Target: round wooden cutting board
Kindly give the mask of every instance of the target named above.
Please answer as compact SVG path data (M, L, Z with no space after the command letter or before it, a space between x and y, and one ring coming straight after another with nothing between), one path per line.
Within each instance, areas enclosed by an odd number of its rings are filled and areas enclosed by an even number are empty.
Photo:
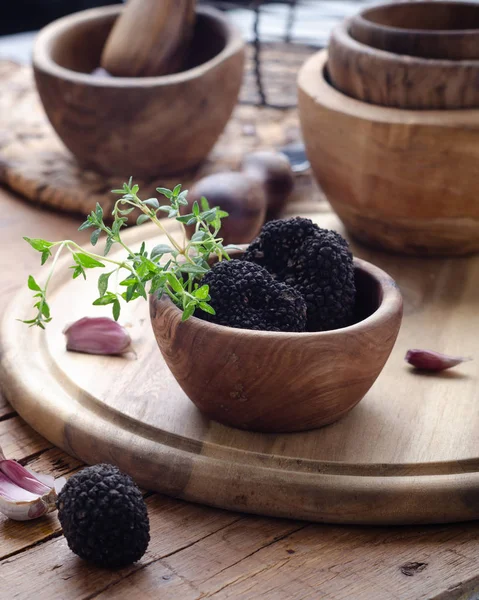
M147 303L141 300L122 308L121 322L130 328L137 358L90 356L65 351L64 325L81 317L109 314L108 310L91 306L96 293L97 274L91 273L88 281L71 280L69 268L59 269L51 284L51 305L54 319L45 332L31 329L15 320L31 316L32 292L23 289L5 314L2 327L0 380L9 401L26 421L57 446L89 463L112 462L131 474L142 486L182 498L234 510L319 521L376 524L444 522L479 518L479 388L478 384L479 280L479 257L448 260L402 258L370 251L353 244L355 254L380 266L397 280L405 299L405 315L398 341L381 376L362 402L342 420L325 428L305 433L275 435L251 433L229 428L205 419L183 393L163 361L150 327ZM443 374L430 375L416 374L403 360L408 348L431 348L452 354L473 356L475 360ZM132 245L144 238L151 245L162 240L154 226L145 226L126 233ZM314 216L320 225L343 231L339 221L332 215Z

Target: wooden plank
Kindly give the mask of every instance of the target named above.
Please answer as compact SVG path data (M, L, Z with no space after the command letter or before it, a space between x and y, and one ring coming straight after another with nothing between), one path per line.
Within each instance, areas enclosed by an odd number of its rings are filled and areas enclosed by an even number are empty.
M232 567L228 583L215 591L210 586L206 591L199 585L205 596L217 599L268 600L296 600L324 598L331 600L369 600L377 598L383 600L426 600L455 587L465 589L478 579L475 549L479 538L479 525L451 527L433 527L420 530L411 528L377 529L356 528L351 529L328 526L310 526L264 549ZM197 585L201 566L197 571L193 561L189 561L190 569L182 569L177 572L193 585Z
M118 571L108 571L100 569L81 560L68 550L66 539L60 537L32 547L28 552L24 552L0 562L0 589L16 589L17 598L26 600L33 597L39 600L80 600L98 593L136 571L141 570L149 563L160 559L191 545L241 519L240 515L188 504L160 496L152 496L146 500L149 512L151 529L151 540L149 548L143 559L137 565ZM166 567L161 566L162 575L171 575L171 571ZM35 577L25 577L24 573L30 573L34 564ZM185 600L195 596L186 595ZM184 598L182 594L176 597Z
M176 600L178 592L177 585L170 586L170 582L180 580L185 584L181 594L195 589L197 599L214 590L220 589L231 581L231 571L249 557L255 556L261 549L270 545L294 532L307 526L303 523L254 517L246 517L180 551L156 563L147 566L143 571L139 571L105 590L98 598L107 599L113 597L120 600L138 596L142 598L154 599L159 588L162 600ZM165 584L165 568L169 569L172 573Z
M0 419L3 419L10 415L14 415L14 410L11 406L7 401L3 394L0 391Z
M21 460L40 452L52 448L52 445L47 440L37 433L19 417L16 416L4 421L0 421L0 447L6 457L17 460Z

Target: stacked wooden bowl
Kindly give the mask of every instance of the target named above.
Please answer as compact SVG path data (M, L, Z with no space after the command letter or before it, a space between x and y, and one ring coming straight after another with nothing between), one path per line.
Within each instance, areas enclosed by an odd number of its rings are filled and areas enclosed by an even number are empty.
M300 117L308 156L317 179L332 205L352 235L367 243L387 249L412 254L441 255L459 255L479 251L479 4L451 2L401 2L371 8L344 22L333 31L328 51L322 51L310 58L301 69L298 80Z

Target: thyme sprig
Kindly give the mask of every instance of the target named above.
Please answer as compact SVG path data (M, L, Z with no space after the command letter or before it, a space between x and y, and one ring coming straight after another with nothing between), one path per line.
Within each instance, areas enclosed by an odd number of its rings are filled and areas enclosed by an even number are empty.
M113 221L110 228L104 221L103 208L98 204L78 230L93 228L90 239L92 245L96 246L101 236L105 235L105 245L102 255L83 248L71 240L52 242L41 239L24 238L34 249L41 253L41 265L45 264L52 257L51 267L43 288L30 274L27 286L34 292L36 316L24 323L42 328L52 319L47 298L49 284L60 256L65 251L70 252L73 262L71 267L73 280L80 276L86 279L88 269L103 268L111 264L112 270L101 273L98 279L98 296L93 305L112 305L113 319L118 320L121 309L121 301L130 302L142 296L146 300L148 294L168 295L183 312L182 319L187 320L198 309L214 315L214 309L209 303L210 298L208 285L201 285L201 278L210 268L209 259L213 254L220 260L229 259L228 250L219 234L222 219L229 215L217 207L211 208L205 198L193 204L191 214L181 215L181 207L187 205L187 190L182 191L180 184L173 189L157 188L158 193L168 200L168 204L161 204L157 198L142 200L138 197L139 187L130 181L112 192L122 196L116 202L112 211ZM148 251L144 241L136 252L127 246L120 235L128 221L128 217L135 209L142 212L135 223L141 224L149 220L153 222L167 238L168 244L158 244ZM159 217L164 212L169 219L177 220L183 231L181 244L172 236ZM121 246L125 252L124 256L119 260L108 257L114 244ZM124 290L110 289L110 278L117 281L117 273L125 274L118 285ZM195 226L195 232L188 241L185 226Z

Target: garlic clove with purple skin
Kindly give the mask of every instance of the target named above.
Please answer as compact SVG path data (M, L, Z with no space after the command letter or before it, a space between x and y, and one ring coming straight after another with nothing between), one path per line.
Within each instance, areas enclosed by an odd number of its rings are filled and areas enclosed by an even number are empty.
M91 354L104 355L119 355L124 354L131 350L131 339L125 328L115 321L107 317L83 317L65 328L63 332L65 334L67 342L67 350Z
M451 356L429 350L415 349L411 349L406 352L405 360L414 367L421 370L434 371L439 372L456 366L464 362L471 361L473 358L467 357Z
M34 519L56 510L57 494L66 482L64 478L56 480L49 476L42 476L24 467L15 461L2 458L0 462L0 512L11 519L22 521ZM4 456L0 448L0 456ZM53 485L48 485L48 481Z

